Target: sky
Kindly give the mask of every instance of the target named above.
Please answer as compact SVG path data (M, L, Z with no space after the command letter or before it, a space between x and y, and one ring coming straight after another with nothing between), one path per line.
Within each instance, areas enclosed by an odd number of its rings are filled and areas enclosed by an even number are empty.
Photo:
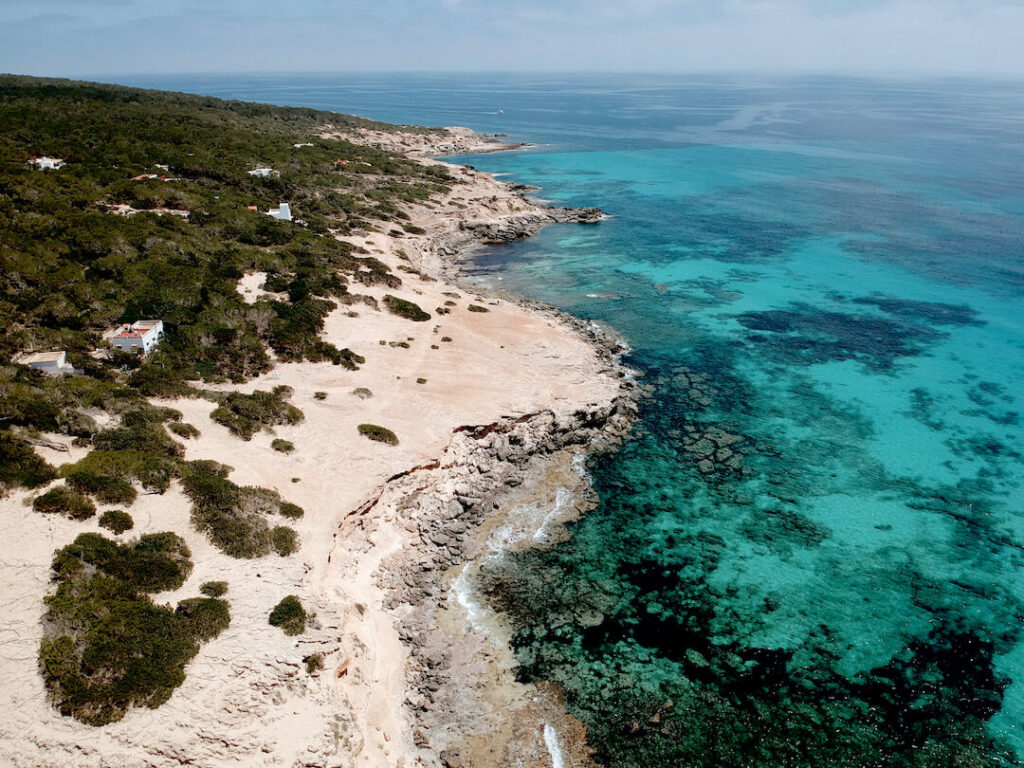
M736 71L905 74L1024 75L1024 0L0 0L0 72L75 77L142 73L354 71L663 71L667 72Z

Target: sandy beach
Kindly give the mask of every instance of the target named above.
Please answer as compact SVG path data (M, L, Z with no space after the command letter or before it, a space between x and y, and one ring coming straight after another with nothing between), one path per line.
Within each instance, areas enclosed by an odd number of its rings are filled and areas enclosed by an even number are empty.
M178 409L202 434L184 442L187 460L213 459L234 467L233 482L271 488L306 510L295 526L302 546L294 556L239 560L224 555L189 524L190 504L176 483L163 495L143 494L129 509L136 527L119 539L168 529L186 538L196 568L180 591L153 596L156 602L174 603L210 580L228 581L232 624L189 663L186 682L158 710L134 709L122 721L96 729L58 714L47 700L36 662L52 553L83 531L101 531L95 518L83 523L33 512L29 502L42 491L17 491L0 500L0 573L4 621L0 660L0 764L23 767L252 766L369 767L553 765L560 750L565 765L586 765L579 726L561 712L556 693L514 684L504 626L466 591L473 564L502 544L549 543L559 537L559 524L586 508L588 487L577 457L622 435L632 417L632 383L616 360L617 342L607 333L547 309L484 293L457 279L459 260L469 246L530 235L549 222L597 220L597 213L546 209L509 185L466 167L454 166L452 191L412 211L412 222L423 234L398 234L391 226L346 239L385 263L404 280L400 288L358 286L364 300L340 306L328 317L323 338L366 357L356 372L326 363L283 363L244 385L219 389L248 392L287 384L305 420L243 441L209 419L213 404L201 398L157 401ZM405 153L426 163L439 154L498 149L498 141L453 128L448 135L359 132L344 138ZM317 616L305 634L290 638L266 622L271 608L286 594L296 594ZM381 303L386 293L414 302L432 315L425 323L388 314ZM79 459L86 449L71 447L67 436L49 435L68 450L37 449L54 466ZM397 433L397 446L370 442L356 430L361 423L380 424ZM249 301L260 295L263 276L253 272L238 283ZM324 655L324 669L308 675L301 660L314 652ZM275 436L294 443L295 452L285 456L270 447ZM327 127L322 136L343 137Z

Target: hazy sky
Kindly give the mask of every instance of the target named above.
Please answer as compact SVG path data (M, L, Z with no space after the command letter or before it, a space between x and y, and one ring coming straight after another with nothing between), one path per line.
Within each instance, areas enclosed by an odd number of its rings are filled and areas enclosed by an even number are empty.
M162 72L406 70L688 71L713 70L988 73L1024 74L1024 0L201 0L0 0L0 72L67 76Z

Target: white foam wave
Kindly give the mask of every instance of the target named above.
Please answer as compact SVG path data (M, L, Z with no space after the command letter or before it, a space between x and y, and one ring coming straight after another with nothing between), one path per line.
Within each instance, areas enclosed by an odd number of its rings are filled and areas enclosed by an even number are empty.
M565 757L560 744L557 732L553 726L549 723L545 723L543 733L545 744L552 761L552 768L566 768L566 764Z

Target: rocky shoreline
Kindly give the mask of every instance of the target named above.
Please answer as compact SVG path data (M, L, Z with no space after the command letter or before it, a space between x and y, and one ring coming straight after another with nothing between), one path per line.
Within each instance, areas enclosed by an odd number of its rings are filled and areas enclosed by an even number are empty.
M481 692L467 696L467 690L510 683L467 659L465 646L497 641L479 636L455 642L438 617L454 611L451 580L457 569L486 554L486 524L511 504L517 490L525 485L544 486L544 474L560 460L614 447L624 438L636 417L638 392L632 372L619 362L628 347L611 329L580 319L539 302L502 293L502 298L543 314L572 329L598 351L607 372L620 380L620 394L610 402L576 410L567 419L548 410L456 428L451 443L439 461L392 478L375 504L398 516L415 541L381 564L377 583L386 596L384 606L397 617L400 637L409 650L406 705L414 724L413 738L421 765L461 768L486 764L463 737L479 727ZM593 224L605 218L599 208L545 207L527 196L537 188L496 181L528 207L527 211L494 219L460 220L456 228L434 234L420 265L442 278L479 294L481 287L466 280L461 264L476 246L530 238L551 223ZM552 715L552 706L561 710L555 690L539 697L536 688L516 685L505 716L490 710L491 731L508 730L510 713L536 709L537 699L547 699L547 717L572 721L563 711ZM538 759L537 765L551 765L551 755L534 744L532 748L520 742L545 735L535 727L531 734L518 733L516 764L531 765L530 753ZM490 744L486 765L508 765L511 745ZM577 766L587 761L583 727L574 721L562 724L564 729L576 732ZM501 672L510 679L507 657ZM490 737L502 741L498 732Z

